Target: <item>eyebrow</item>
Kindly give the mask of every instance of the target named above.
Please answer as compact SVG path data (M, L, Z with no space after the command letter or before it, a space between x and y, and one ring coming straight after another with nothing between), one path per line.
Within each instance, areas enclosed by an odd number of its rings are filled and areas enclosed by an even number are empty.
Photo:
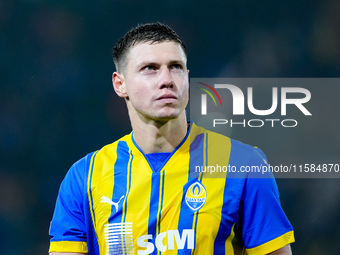
M169 64L171 65L176 64L180 64L184 66L186 64L181 60L173 60L172 62L171 60Z
M136 66L140 68L142 68L140 67L151 65L160 65L156 62L152 61L144 61L142 62Z
M157 66L161 65L157 62L153 61L145 61L141 62L141 63L137 65L138 70L139 69L145 66ZM181 60L172 60L167 64L170 65L176 64L180 64L184 66L185 66L185 63Z

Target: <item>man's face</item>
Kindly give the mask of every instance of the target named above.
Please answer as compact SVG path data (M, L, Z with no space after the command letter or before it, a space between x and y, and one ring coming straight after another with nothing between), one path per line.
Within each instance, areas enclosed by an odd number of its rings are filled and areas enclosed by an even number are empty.
M147 120L164 121L176 118L183 113L188 101L188 71L186 65L186 57L184 52L179 43L171 41L150 44L150 42L142 43L137 44L131 48L127 55L127 64L123 73L124 78L122 85L126 92L126 97L128 105L130 111L136 111L143 120Z

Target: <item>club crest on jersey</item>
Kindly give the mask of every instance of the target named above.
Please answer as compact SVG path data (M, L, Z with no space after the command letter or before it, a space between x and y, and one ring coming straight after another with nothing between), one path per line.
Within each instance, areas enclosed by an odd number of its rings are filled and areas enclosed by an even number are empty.
M186 193L185 198L186 203L190 209L196 212L197 211L201 208L202 208L206 201L206 198L207 196L205 187L199 182L198 181L194 183L188 188L188 189Z

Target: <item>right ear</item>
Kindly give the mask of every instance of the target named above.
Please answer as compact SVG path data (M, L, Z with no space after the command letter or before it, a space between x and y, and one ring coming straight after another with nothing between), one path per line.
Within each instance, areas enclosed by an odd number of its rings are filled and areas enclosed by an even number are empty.
M112 76L112 81L113 87L116 93L119 97L126 98L128 97L125 86L125 82L124 75L120 73L116 72L114 72Z

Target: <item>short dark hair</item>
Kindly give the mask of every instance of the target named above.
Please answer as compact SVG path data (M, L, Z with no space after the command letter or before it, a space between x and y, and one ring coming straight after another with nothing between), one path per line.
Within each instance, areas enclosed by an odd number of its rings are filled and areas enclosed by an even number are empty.
M126 33L117 43L114 47L112 53L114 63L117 71L120 72L123 67L126 63L125 61L128 50L133 46L138 43L145 42L151 42L151 44L156 42L171 41L176 42L180 44L185 54L186 54L186 46L185 44L174 30L167 25L159 22L154 23L148 23L139 25Z

